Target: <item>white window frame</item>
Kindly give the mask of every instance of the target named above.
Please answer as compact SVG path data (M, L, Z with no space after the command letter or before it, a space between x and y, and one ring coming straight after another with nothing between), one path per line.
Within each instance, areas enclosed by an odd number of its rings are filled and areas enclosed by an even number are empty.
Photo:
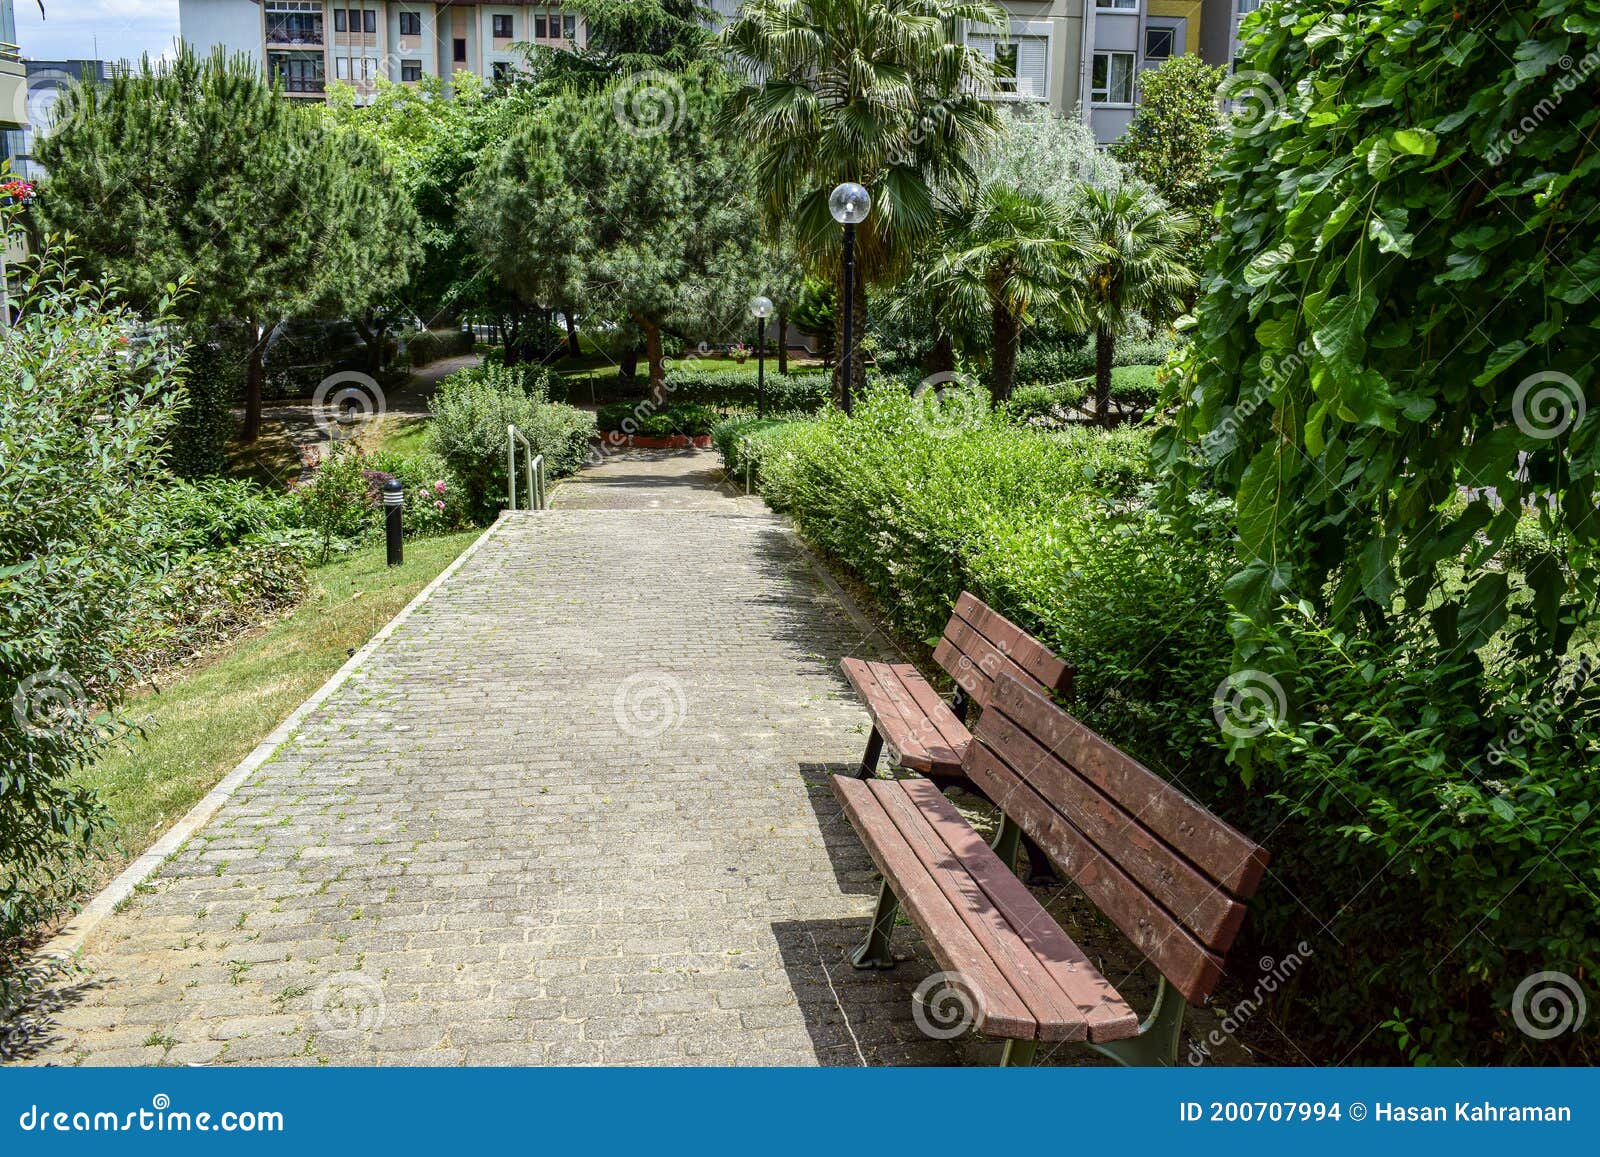
M1090 102L1092 106L1106 108L1135 108L1137 97L1137 78L1140 53L1120 50L1095 51L1091 62L1090 85ZM1117 57L1125 57L1129 60L1128 75L1128 100L1111 100L1112 60ZM1106 58L1106 87L1100 90L1094 86L1094 70L1101 58Z
M1014 44L1020 39L1041 40L1044 46L1043 91L1024 93L1015 88L997 90L993 99L1009 102L1046 103L1050 102L1053 79L1052 66L1055 60L1055 45L1054 28L1051 21L1012 19L1009 32L993 31L986 25L972 25L967 30L967 38L977 37L993 43L995 49L1006 43ZM992 63L995 58L992 52L987 57Z
M1141 8L1141 0L1096 0L1095 8L1099 10L1123 12L1138 12Z

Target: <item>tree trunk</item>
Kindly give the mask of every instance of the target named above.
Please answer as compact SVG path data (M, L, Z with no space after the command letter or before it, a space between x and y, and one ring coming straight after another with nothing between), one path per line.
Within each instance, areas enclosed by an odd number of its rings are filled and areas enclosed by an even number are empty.
M621 353L618 363L618 380L624 382L632 382L636 377L639 352L637 347L629 347Z
M522 350L519 340L519 334L520 326L516 319L507 320L502 318L498 323L501 328L501 339L504 364L509 367L520 364Z
M925 375L946 374L954 371L954 356L952 343L949 334L941 332L933 345L924 356L923 367Z
M651 320L640 317L635 319L646 334L646 353L649 377L647 396L658 405L665 401L665 370L663 362L661 334L660 326Z
M247 361L245 387L245 416L239 440L248 446L260 437L262 422L262 407L266 349L272 331L270 327L257 325L257 339L251 348Z
M1096 417L1098 424L1109 430L1113 424L1110 409L1110 397L1114 351L1114 335L1108 330L1099 328L1096 332L1096 370L1095 393Z
M788 322L786 309L779 309L777 316L777 369L780 374L788 374L789 370L788 361Z
M1020 331L1019 319L1013 312L1002 305L996 305L993 310L992 320L993 350L990 380L991 395L995 404L1000 405L1008 401L1013 388Z
M353 318L353 323L366 347L366 373L375 380L382 371L384 346L388 328L387 319L369 309Z
M572 310L568 308L562 308L567 337L568 356L575 358L581 356L581 345Z

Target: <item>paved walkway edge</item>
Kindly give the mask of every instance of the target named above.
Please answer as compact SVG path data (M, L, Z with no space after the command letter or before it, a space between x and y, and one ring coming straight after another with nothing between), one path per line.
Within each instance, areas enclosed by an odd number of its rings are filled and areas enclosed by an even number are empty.
M228 773L169 830L106 886L38 952L43 957L72 958L80 951L87 937L146 881L212 817L236 790L290 737L304 718L339 688L398 627L506 524L509 514L505 512L444 569L321 686Z

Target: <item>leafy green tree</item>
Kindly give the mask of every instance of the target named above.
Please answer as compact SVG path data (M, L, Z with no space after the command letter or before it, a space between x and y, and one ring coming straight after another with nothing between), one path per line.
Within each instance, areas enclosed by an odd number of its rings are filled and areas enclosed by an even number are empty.
M108 818L98 799L74 777L126 728L115 712L137 675L129 655L140 625L131 612L151 562L138 497L164 481L160 453L181 397L182 367L177 346L161 336L148 341L140 321L105 284L86 280L53 245L21 279L14 324L0 330L0 447L0 782L0 1008L9 988L4 956L81 886L79 867ZM144 318L159 328L173 320L168 300L156 298ZM16 208L0 205L0 236L10 233Z
M447 90L440 78L426 76L416 84L394 84L381 80L370 104L357 105L353 87L334 83L320 113L338 127L361 135L379 148L419 218L420 257L402 294L405 305L429 325L452 323L463 309L483 304L483 264L470 245L462 213L464 192L486 151L501 142L515 120L523 114L535 98L518 90L498 94L472 73L456 71Z
M770 227L789 226L802 255L838 281L841 277L839 227L828 212L828 194L841 181L865 184L875 199L871 214L857 230L853 329L866 334L866 286L896 277L919 246L934 234L939 224L936 201L940 191L971 182L974 157L995 133L999 116L986 98L996 87L992 65L960 40L965 22L1008 27L1006 11L982 0L749 0L720 35L720 44L751 78L733 105L736 131L757 145L757 182ZM864 384L864 362L858 341L848 372L856 388ZM836 371L836 394L843 386L845 368Z
M744 334L747 300L760 285L759 224L747 158L719 126L725 88L714 75L691 73L679 79L683 105L669 132L646 130L616 112L614 99L626 80L596 94L571 92L549 99L510 136L477 176L472 187L470 216L475 246L505 283L529 300L585 301L591 314L636 327L644 338L653 391L665 385L663 332L722 337Z
M1195 274L1183 259L1183 242L1194 230L1193 218L1173 210L1152 191L1135 181L1113 186L1086 184L1080 187L1067 229L1079 250L1087 255L1072 274L1068 310L1080 317L1095 338L1095 395L1097 420L1103 425L1111 426L1110 393L1116 339L1142 313L1169 314L1181 308L1183 296L1195 283Z
M307 143L308 163L327 166L325 177L318 182L329 191L324 213L330 228L322 273L308 308L328 316L349 316L367 347L367 373L379 374L388 330L407 313L402 300L421 255L420 218L408 193L389 170L381 148L357 132L332 128Z
M563 13L575 14L584 22L584 43L560 49L529 45L527 54L540 87L557 90L571 88L595 92L617 77L649 71L681 72L711 60L712 37L707 26L716 13L698 0L570 0L562 6Z
M1141 104L1130 127L1110 149L1132 174L1154 188L1168 204L1206 224L1185 243L1186 258L1198 268L1204 247L1209 242L1222 191L1221 164L1229 139L1217 95L1228 70L1207 64L1195 54L1184 54L1140 75Z
M248 326L243 441L252 441L259 435L266 350L275 324L329 299L356 308L353 229L382 230L386 221L356 222L346 216L362 180L381 180L381 172L356 170L311 113L283 99L246 57L198 56L187 47L158 67L150 61L103 87L82 86L64 97L60 127L42 140L38 156L51 175L39 203L45 229L71 234L88 271L116 281L137 310L151 310L181 281L191 289L178 306L196 334L228 321Z

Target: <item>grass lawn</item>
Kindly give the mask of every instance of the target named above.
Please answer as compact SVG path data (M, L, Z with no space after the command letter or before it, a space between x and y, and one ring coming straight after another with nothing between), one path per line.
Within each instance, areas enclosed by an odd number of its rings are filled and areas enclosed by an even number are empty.
M387 414L359 436L360 444L369 451L383 450L411 457L423 451L428 426L432 419L426 415L404 414Z
M83 775L99 792L116 821L117 853L106 867L108 877L151 844L311 694L480 534L477 530L406 543L403 567L387 569L382 542L311 571L309 596L295 611L184 672L164 690L137 695L128 705L130 717L143 723L145 737L108 753Z

